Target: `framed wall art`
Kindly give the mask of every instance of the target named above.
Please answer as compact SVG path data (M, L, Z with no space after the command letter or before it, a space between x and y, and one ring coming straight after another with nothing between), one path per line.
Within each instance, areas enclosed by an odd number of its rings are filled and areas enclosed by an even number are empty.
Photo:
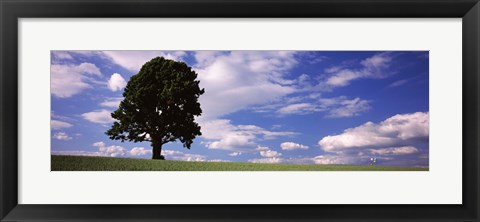
M455 1L433 0L398 1L332 1L328 0L298 1L283 0L265 1L129 1L43 1L5 1L1 2L1 110L0 114L1 194L0 214L3 221L85 221L108 220L142 221L146 220L293 221L478 221L479 125L479 6L476 0Z

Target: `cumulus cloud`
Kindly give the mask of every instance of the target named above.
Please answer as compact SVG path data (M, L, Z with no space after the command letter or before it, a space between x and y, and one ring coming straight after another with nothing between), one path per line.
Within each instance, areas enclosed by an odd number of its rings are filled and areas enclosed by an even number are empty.
M134 72L138 72L142 66L144 64L154 58L159 56L164 58L173 60L177 61L181 60L186 53L182 51L155 51L146 50L142 51L103 51L102 54L113 62L129 70Z
M116 92L114 91L118 91L124 88L127 84L127 83L123 77L119 74L118 73L113 73L108 81L107 85L110 90Z
M126 149L120 146L116 146L112 145L112 146L105 147L101 147L99 148L100 152L107 154L105 155L108 156L115 157L119 156L123 156L127 155L127 153Z
M73 60L72 54L71 56L70 53L66 51L51 51L52 59L53 61L64 60Z
M194 57L197 63L197 66L201 67L205 67L211 65L217 58L218 57L225 53L221 51L196 51L194 55Z
M228 135L227 135L219 140L210 142L207 142L206 147L210 149L214 149L235 150L244 150L256 146L256 142L253 140L256 138L255 135L249 134L251 135L243 135L235 133L232 134Z
M260 151L260 155L263 157L271 158L274 157L278 157L282 156L282 154L276 151L270 150L266 150L264 151Z
M95 152L79 150L71 150L73 151L67 150L52 150L51 153L53 155L59 155L76 156L104 156L99 152Z
M203 155L195 154L187 154L179 151L169 150L163 150L162 153L162 155L164 155L166 159L173 160L189 161L202 162L207 161L207 157Z
M99 148L98 152L92 152L87 155L90 156L99 156L120 157L136 157L147 158L151 157L152 153L151 149L146 149L143 147L135 147L129 150L121 146L118 146L114 145L108 146L103 142L99 141L101 142L95 142L92 146Z
M329 109L328 112L327 117L334 118L348 117L355 116L359 115L359 114L369 110L371 108L369 104L371 102L366 100L362 100L358 97L350 100L346 99L341 99L337 101L336 102L334 106L331 106L334 108Z
M53 137L55 139L60 140L67 141L72 139L72 137L70 137L67 133L63 132L58 132L54 134Z
M207 160L207 162L230 162L232 161L220 159L210 159L212 160Z
M58 120L53 120L52 118L51 123L51 128L54 129L60 129L69 128L73 126L73 125L67 122L62 121Z
M262 103L251 108L256 112L269 112L274 111L278 116L295 115L303 115L320 112L324 112L327 118L342 118L356 116L369 110L371 101L359 98L348 98L344 96L329 98L322 95L317 92L329 92L338 87L349 85L351 81L361 78L385 78L394 74L394 72L389 70L390 64L393 57L391 53L379 53L356 64L352 63L347 63L325 69L325 75L315 79L306 74L302 74L298 78L293 80L290 86L294 88L293 92L277 98L271 99L266 103ZM291 95L297 95L292 97Z
M291 114L306 114L319 111L323 111L324 109L314 104L306 103L296 103L298 104L294 104L288 105L277 110L277 113L284 115Z
M114 122L114 120L111 116L111 111L106 110L102 109L103 110L94 111L81 114L82 117L87 120L91 122L102 124L109 124Z
M221 51L195 51L191 53L197 62L193 68L199 74L200 86L206 89L206 93L199 98L203 109L203 117L212 119L220 118L224 115L240 110L244 109L254 104L261 104L296 91L296 87L291 85L295 82L286 78L288 71L298 63L295 57L295 52L287 51L235 51L231 52ZM83 55L93 55L108 59L114 63L134 72L138 72L141 66L146 62L157 56L162 56L168 59L181 60L187 55L186 52L180 51L104 51L100 52L92 51L77 51ZM111 90L119 90L120 87L114 87L109 85Z
M368 162L368 157L343 156L337 155L320 155L313 157L298 157L292 158L272 157L252 159L248 160L248 162L257 163L271 163L280 164L278 163L285 164L317 164L321 165L336 164L342 165L349 164L355 164L359 162Z
M239 156L243 153L239 152L233 152L231 153L227 154L230 156Z
M292 142L284 142L283 144L282 142L280 146L282 150L291 150L304 149L308 149L309 147L304 145Z
M141 147L135 147L129 150L121 146L113 145L107 146L106 143L99 141L101 142L96 142L91 146L97 147L99 151L83 151L53 150L52 153L54 155L66 155L89 156L102 156L107 157L144 158L151 158L152 154L152 150ZM197 154L189 154L178 151L170 150L162 150L162 155L164 155L166 159L170 160L189 161L206 162L204 161L213 162L228 162L227 160L215 159L209 160L206 156Z
M263 151L271 149L270 148L266 146L262 146L258 145L256 149L258 151Z
M291 85L293 82L285 77L287 71L294 67L297 63L295 56L295 52L285 51L235 51L231 52L215 51L196 51L192 53L197 62L193 68L198 74L198 78L200 81L200 87L206 89L205 94L200 97L200 102L203 110L202 119L218 119L227 114L241 110L255 104L261 104L286 95L295 91L295 87ZM162 56L176 60L181 60L186 54L185 52L163 51L106 51L102 53L112 61L130 70L138 71L145 62L156 56Z
M380 53L366 59L361 62L361 63L364 67L365 68L374 73L370 73L372 74L380 74L372 71L379 71L384 69L388 67L389 66L392 59L392 58L388 52L383 52L385 53Z
M335 86L347 86L350 81L361 77L362 73L349 70L341 70L334 75L328 78L326 82L328 85Z
M146 149L143 147L135 147L133 148L129 151L129 154L132 156L151 156L152 154L152 150L150 149Z
M259 145L256 140L272 139L284 136L291 136L297 133L286 131L270 131L255 125L234 125L227 119L217 119L215 120L200 121L202 128L202 137L208 141L203 144L210 149L218 149L242 152L253 152Z
M403 114L399 114L391 117L377 124L370 122L368 122L358 127L346 129L342 134L323 137L318 143L323 150L329 152L345 152L351 150L372 149L390 147L404 147L400 148L380 151L376 152L388 152L392 154L398 153L402 151L408 150L412 151L412 148L405 148L417 142L428 141L429 133L429 112L415 112L417 113Z
M252 159L248 160L248 162L257 163L282 163L283 161L283 159L276 157L272 157L268 158L264 158Z
M379 53L375 55L364 60L360 62L361 68L359 69L353 69L340 66L334 66L329 68L324 71L329 74L328 78L318 86L328 89L329 88L341 87L349 85L351 81L362 78L384 78L390 75L387 70L391 63L392 59L391 53Z
M89 88L92 86L88 83L93 81L92 76L100 77L101 75L100 69L94 64L90 63L82 63L78 65L68 64L51 64L51 91L54 96L61 98L67 98L79 93L85 89Z
M57 155L69 155L92 156L119 157L124 157L147 158L151 158L152 154L152 150L141 147L135 147L129 150L121 146L113 145L108 146L105 142L100 141L92 144L92 146L97 147L99 151L62 151L56 150L52 151L52 154ZM170 150L163 150L162 153L166 158L171 160L194 161L226 161L217 159L213 160L208 160L206 156L195 154L186 154L182 152L178 151Z
M100 106L111 108L118 108L120 104L123 99L123 97L118 97L120 98L111 98L107 99L100 103Z
M412 146L404 146L402 147L395 147L387 148L375 149L371 149L370 152L375 155L398 155L411 154L419 152L420 151L416 148Z
M114 145L108 146L103 142L94 142L96 143L92 144L94 147L98 147L99 151L97 152L98 156L103 156L118 157L122 157L127 155L128 153L128 151L124 148L122 146L118 146Z
M302 98L296 97L300 100L303 100L304 102L298 103L288 104L288 100L281 103L283 104L287 103L287 105L279 108L276 112L281 116L292 115L294 114L299 115L303 115L318 112L326 112L326 117L331 118L341 118L355 116L359 115L367 111L371 108L370 105L370 101L358 98L349 99L343 95L339 97L328 98L318 97L310 97L308 102L305 102L306 98ZM273 106L269 108L273 108Z
M195 52L198 63L194 68L197 73L200 80L200 86L206 89L205 94L200 97L200 101L204 112L203 117L211 119L220 118L225 115L231 113L241 110L253 105L263 104L277 98L279 98L295 91L295 87L291 85L293 82L285 77L287 71L294 67L297 63L294 52L272 51L234 51L230 52L215 53Z
M310 160L317 164L351 164L359 161L359 158L357 158L353 159L353 158L348 156L330 155L318 155L320 156L316 156Z
M92 144L92 146L99 147L104 147L107 145L103 142L94 142L96 143Z

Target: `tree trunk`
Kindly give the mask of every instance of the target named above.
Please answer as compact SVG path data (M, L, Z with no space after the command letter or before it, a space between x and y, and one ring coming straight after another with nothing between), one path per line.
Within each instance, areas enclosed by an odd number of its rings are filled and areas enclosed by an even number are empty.
M153 156L152 154L152 159L163 159L165 158L161 155L162 145L161 143L155 142L152 141L152 145L151 143L153 149L152 150Z

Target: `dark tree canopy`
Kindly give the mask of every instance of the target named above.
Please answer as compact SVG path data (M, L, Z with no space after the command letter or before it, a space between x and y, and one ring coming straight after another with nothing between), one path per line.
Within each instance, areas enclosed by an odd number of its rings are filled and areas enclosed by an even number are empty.
M194 121L194 117L201 115L202 111L198 100L199 96L204 93L204 89L199 89L199 81L196 79L198 74L184 63L166 59L162 57L157 57L144 64L138 74L131 77L123 93L124 98L121 102L118 109L111 114L114 119L119 120L114 122L112 127L106 133L110 138L115 140L139 142L146 141L150 141L153 149L153 159L163 159L161 153L162 145L176 140L180 140L186 148L190 149L193 140L197 135L201 135L200 126Z

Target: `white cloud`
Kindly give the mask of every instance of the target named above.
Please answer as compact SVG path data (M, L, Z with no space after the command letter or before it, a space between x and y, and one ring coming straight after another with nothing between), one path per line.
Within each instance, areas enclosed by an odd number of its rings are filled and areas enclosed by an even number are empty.
M108 88L112 91L118 91L124 88L127 84L127 83L123 77L119 74L118 73L113 73L108 81Z
M329 109L327 116L327 117L334 118L338 118L356 116L370 109L369 101L365 100L361 100L361 99L357 97L357 98L351 100L345 99L338 101L338 102L334 108Z
M103 54L113 62L129 70L134 72L138 72L143 65L147 62L156 57L164 57L164 58L178 61L182 59L186 52L180 51L151 51L145 50L143 51L103 51Z
M231 124L230 120L224 119L218 119L216 120L199 121L202 128L202 137L208 141L204 145L210 149L218 149L235 151L240 152L254 152L258 145L256 140L269 139L273 139L278 137L295 135L297 133L285 131L270 131L254 125L235 125Z
M285 142L280 145L280 146L282 150L291 150L304 149L308 149L309 147L304 145L292 142Z
M67 150L52 150L51 154L54 155L59 155L76 156L102 156L100 152L95 152L85 151L75 150L71 151Z
M240 150L247 149L251 147L254 147L257 143L253 142L253 138L243 136L235 135L231 135L218 141L210 142L208 142L206 147L210 149L215 149L236 150Z
M53 150L52 153L54 155L66 155L89 156L94 156L117 157L124 157L147 158L151 158L152 154L152 150L141 147L135 147L129 150L121 146L112 145L108 146L103 142L99 141L92 144L92 146L97 147L99 151L80 151L76 150L72 151L60 150ZM173 160L196 161L207 161L207 158L204 156L196 154L185 154L181 152L177 151L169 150L163 150L161 154L165 156L169 159ZM217 161L222 161L220 160L214 160Z
M53 137L54 138L58 140L62 140L67 141L72 139L72 137L70 137L67 133L63 132L58 132L54 134Z
M257 163L282 163L284 159L276 157L271 157L269 158L264 158L252 159L248 160L248 162Z
M254 150L257 151L259 151L260 156L264 157L262 158L252 159L248 160L249 162L258 163L281 163L285 160L282 158L281 159L282 153L275 151L271 150L269 147L263 146L256 146L258 147Z
M328 87L340 87L348 85L352 81L361 78L383 78L390 75L390 73L386 73L387 68L389 67L392 59L391 53L379 53L360 62L362 68L358 69L351 69L345 68L341 66L337 66L331 67L325 70L325 72L331 75L319 86Z
M263 127L261 132L263 136L263 139L268 140L277 139L275 138L288 136L290 137L294 135L299 134L294 132L288 131L271 131L263 130Z
M106 156L116 157L120 156L124 156L128 153L126 149L120 146L116 146L112 145L112 146L105 147L101 147L99 148L100 152L106 154Z
M263 104L291 93L296 90L294 86L289 85L292 81L285 78L287 71L294 67L297 63L293 52L273 51L232 51L234 52L215 53L196 52L196 57L199 62L194 68L198 75L200 82L200 87L205 88L205 94L200 97L200 101L204 113L202 114L203 118L214 119L246 108L253 105Z
M260 151L260 155L263 157L267 157L269 158L274 157L278 157L282 156L282 154L276 151L271 150L268 150L264 151Z
M388 54L390 53L380 53L373 56L362 61L361 64L367 69L371 71L374 70L381 70L386 68L389 66L392 59L392 57ZM373 73L371 74L375 74L377 73Z
M200 86L206 89L206 93L199 98L203 111L201 118L205 120L216 120L223 115L244 109L251 105L264 103L276 98L289 94L296 89L292 86L284 85L290 82L282 76L297 63L293 52L269 51L254 52L246 51L241 52L197 51L193 54L198 62L194 68L199 74ZM233 133L217 136L207 143L207 147L215 149L243 149L257 146L254 140L263 135L263 139L269 139L292 134L291 132L279 132L265 131L260 133L253 129L240 129L241 126L234 126ZM181 59L185 54L184 52L169 52L147 51L142 52L120 51L105 51L104 54L114 62L128 69L135 71L152 58L158 56L166 56L165 52L175 60ZM201 124L203 133L207 138L210 130L217 131Z
M120 98L110 98L105 100L101 103L99 104L104 107L114 108L118 108L120 104L123 99L123 97L118 97Z
M283 127L283 126L279 124L275 124L271 126L272 131L274 129L279 129Z
M298 164L318 164L322 165L333 164L350 164L355 162L352 162L353 158L336 155L318 155L320 156L310 157L300 157L294 158L282 159L281 163Z
M348 85L350 81L361 77L363 73L349 70L340 70L339 72L335 73L336 74L332 76L327 79L326 83L329 85L338 87L339 86L344 86Z
M299 104L294 104L288 105L277 110L277 113L284 115L289 114L306 114L319 111L323 111L324 109L321 108L316 106L316 105L308 103L297 103Z
M331 155L320 155L313 158L312 157L312 161L316 164L351 164L355 162L360 162L358 161L362 158L360 157L359 156L356 160L351 157L347 156Z
M66 64L51 64L51 91L54 96L61 98L67 98L79 93L84 90L91 87L88 81L92 81L91 76L101 76L100 68L91 63L81 63L80 65Z
M427 154L421 154L420 156L419 154L419 158L424 159L429 159L429 155Z
M65 51L51 51L53 58L53 59L58 60L73 60L73 57L70 55L71 54Z
M233 152L231 153L227 154L230 156L239 156L243 153L239 152Z
M301 96L285 98L274 103L259 107L253 110L263 112L274 110L280 117L290 115L304 115L319 112L325 112L327 118L340 118L356 116L369 110L370 108L370 101L359 98L348 99L347 97L343 96L329 98L321 97L320 94L313 94L306 96Z
M128 152L126 149L121 146L112 145L110 146L105 146L107 145L103 142L95 142L95 143L91 145L99 148L99 152L97 152L98 156L102 156L119 157L127 156Z
M411 154L419 152L420 151L416 148L412 146L405 146L401 147L384 148L378 149L371 149L370 152L375 155L400 155Z
M328 59L328 57L323 55L320 54L322 53L314 52L304 52L303 51L302 56L306 62L310 63L311 64L316 64L324 61Z
M207 157L203 155L195 154L186 154L182 152L178 151L170 150L162 150L162 155L164 155L166 159L171 160L190 161L200 162L204 162L207 161Z
M194 55L195 59L197 63L197 66L201 67L205 67L210 65L215 61L217 57L223 54L225 54L221 51L196 51Z
M143 147L135 147L133 148L129 151L129 154L132 156L151 156L152 154L152 150L150 149L146 149Z
M220 159L213 159L211 160L207 160L207 162L230 162L232 161Z
M256 149L258 151L263 151L268 150L271 148L264 146L262 146L258 145Z
M250 162L257 163L272 163L293 164L318 164L322 165L333 164L355 164L361 162L367 162L368 157L351 156L331 155L318 155L320 156L310 157L284 158L278 157L260 158L247 160Z
M410 80L408 79L401 79L403 80L399 80L394 82L387 87L388 88L401 86L405 84Z
M106 124L113 123L114 121L114 120L111 116L111 111L106 110L102 109L103 110L94 111L81 114L82 117L87 120L91 122L102 124Z
M399 114L391 117L377 124L370 122L368 122L358 127L346 129L342 134L331 136L327 136L321 139L318 143L323 150L329 152L343 152L352 149L366 149L390 147L396 147L409 146L413 143L419 141L428 141L429 133L429 113L417 112L416 113L406 114Z
M93 152L87 155L92 156L99 156L120 157L138 157L147 158L151 157L152 153L153 152L149 149L145 149L144 147L135 147L130 150L128 150L121 146L112 145L107 147L105 143L100 141L101 142L95 142L92 146L96 147L100 150L97 152Z
M53 120L52 118L51 123L51 128L54 129L58 129L69 128L73 126L73 125L67 122L62 121L58 120Z
M257 163L291 164L318 164L323 165L334 164L338 164L345 165L350 164L367 163L369 158L360 156L352 156L330 155L321 155L313 157L299 157L293 158L271 157L261 158L249 159L248 162ZM387 160L388 158L383 157L379 157L378 160Z
M344 66L333 66L331 67L330 67L324 70L326 73L334 73L338 72L343 69L344 69Z
M107 145L103 142L96 142L91 146L100 147L104 147Z
M368 165L369 156L347 155L332 155L320 155L313 157L292 157L288 158L276 157L271 157L252 159L248 160L248 162L259 163L272 163L293 164L317 164L321 165L336 164L344 165L353 164L363 164ZM392 160L392 158L386 157L378 157L377 160Z
M162 155L169 156L179 155L183 154L182 152L173 150L162 150Z

